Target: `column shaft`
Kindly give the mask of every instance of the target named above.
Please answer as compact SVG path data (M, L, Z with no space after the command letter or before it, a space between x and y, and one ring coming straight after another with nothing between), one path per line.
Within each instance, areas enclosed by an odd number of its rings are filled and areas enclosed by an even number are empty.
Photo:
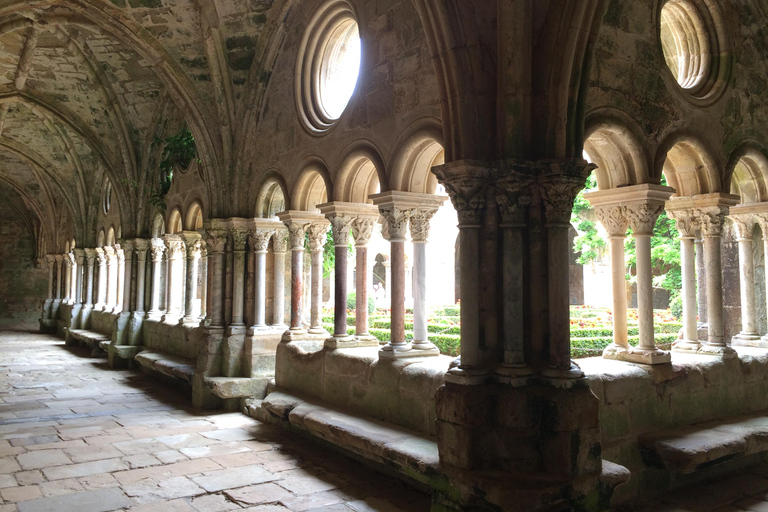
M291 319L290 330L303 330L302 321L302 315L303 275L303 268L304 248L292 248L291 255Z
M251 253L254 255L254 277L255 281L254 286L253 316L254 320L253 329L266 329L266 262L267 250L258 250Z
M640 338L639 343L639 348L650 350L655 350L655 337L653 317L653 296L651 246L651 235L639 234L635 233L636 254L637 268L637 289L639 334Z
M697 312L696 282L695 255L695 242L693 238L681 238L681 255L682 289L684 341L688 343L692 343L697 346L700 345L698 341Z
M356 317L355 321L356 331L356 336L368 336L368 300L369 280L368 257L368 249L367 245L356 245ZM346 297L342 303L346 309ZM339 304L338 300L338 290L336 296L336 303Z
M611 269L613 300L613 343L625 349L629 348L628 339L627 310L626 281L625 248L624 246L625 236L614 236L609 239L611 254Z
M311 289L310 322L310 333L324 333L325 329L322 326L321 316L322 294L323 266L323 249L311 251ZM346 298L344 304L346 308Z
M280 252L274 251L274 268L273 291L273 326L285 326L285 251Z
M414 344L428 341L427 318L426 283L427 264L426 261L426 242L413 242L413 255L414 259L412 273L413 307L414 321L413 319Z
M724 336L722 282L721 259L721 236L707 236L704 241L704 247L706 270L707 304L707 310L709 330L708 344L717 347L726 347Z
M391 339L390 343L395 351L406 346L405 339L405 254L404 241L391 241L391 271L392 275L391 312Z
M742 324L741 335L746 336L757 336L755 312L754 275L753 240L750 238L738 239L739 248L741 309L742 319Z
M550 367L559 370L569 370L571 366L570 353L570 315L569 294L564 291L569 289L570 279L568 259L570 252L568 231L569 227L551 223L547 226L548 236L548 270L549 280L548 284L549 324L550 333L549 360ZM464 284L462 279L462 298L464 298ZM464 321L463 314L464 299L462 302L462 322ZM462 257L465 250L462 246ZM476 250L469 254L476 254Z
M347 338L347 309L348 277L347 271L348 263L348 250L346 246L335 246L335 297L334 320L334 337L343 338ZM360 310L356 310L358 315Z

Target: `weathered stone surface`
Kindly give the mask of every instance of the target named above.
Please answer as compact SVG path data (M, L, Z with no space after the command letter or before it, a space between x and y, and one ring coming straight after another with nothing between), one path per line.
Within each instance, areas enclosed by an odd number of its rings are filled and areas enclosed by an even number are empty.
M64 512L81 512L86 510L90 512L104 512L132 506L131 500L119 489L109 488L44 498L22 502L17 505L20 512L41 512L53 510Z

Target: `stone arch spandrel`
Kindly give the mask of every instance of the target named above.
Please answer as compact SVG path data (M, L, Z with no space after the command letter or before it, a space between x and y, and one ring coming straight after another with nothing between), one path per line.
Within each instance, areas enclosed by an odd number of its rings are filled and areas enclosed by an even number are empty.
M368 141L358 141L349 145L349 149L338 166L338 170L335 176L335 201L359 203L369 203L368 196L380 192L387 191L387 178L384 161L378 149Z
M655 177L660 178L662 173L666 176L669 186L676 190L675 197L684 197L696 195L722 192L721 181L721 167L707 148L698 138L684 135L673 135L659 147L655 161Z
M586 139L584 143L584 151L589 156L589 160L598 166L595 172L599 189L601 190L655 182L650 175L647 157L633 130L616 120L603 117L597 117L589 120L585 131Z
M304 211L308 211L315 210L316 205L327 202L328 198L333 197L333 185L331 181L327 166L320 159L312 159L304 165L293 187L292 199L292 208Z
M282 173L277 168L272 168L265 172L259 184L255 204L255 217L262 218L266 218L274 216L277 212L290 210L292 207L288 187ZM282 209L278 209L281 202L283 204Z
M726 178L727 190L736 195L740 195L742 204L764 202L768 201L768 158L758 146L750 142L739 147L731 153L726 169Z

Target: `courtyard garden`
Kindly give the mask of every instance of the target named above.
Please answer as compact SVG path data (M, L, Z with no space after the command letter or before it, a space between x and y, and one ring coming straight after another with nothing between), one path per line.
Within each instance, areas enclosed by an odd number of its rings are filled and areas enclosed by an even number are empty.
M612 314L609 309L584 306L571 306L571 354L573 358L600 356L604 348L612 342L613 333ZM460 305L455 305L431 307L428 322L428 339L439 348L442 354L456 357L460 352ZM668 310L654 310L655 339L657 346L664 350L668 350L677 337L682 326L678 319ZM390 322L389 311L385 309L374 309L369 318L369 333L382 341L390 341ZM638 345L639 335L636 309L628 309L628 338L631 345ZM413 319L412 310L407 310L405 328L407 339L413 339ZM355 334L355 320L354 309L349 309L347 334ZM327 311L323 318L324 326L329 332L333 332L333 317L331 311Z

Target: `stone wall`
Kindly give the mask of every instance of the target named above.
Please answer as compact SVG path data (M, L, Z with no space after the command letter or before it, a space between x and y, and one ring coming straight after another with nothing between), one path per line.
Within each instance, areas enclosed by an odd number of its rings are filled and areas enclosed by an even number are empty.
M40 316L43 303L47 297L48 274L45 266L35 268L35 241L26 224L7 201L0 200L0 234L0 322L7 319L34 320Z

